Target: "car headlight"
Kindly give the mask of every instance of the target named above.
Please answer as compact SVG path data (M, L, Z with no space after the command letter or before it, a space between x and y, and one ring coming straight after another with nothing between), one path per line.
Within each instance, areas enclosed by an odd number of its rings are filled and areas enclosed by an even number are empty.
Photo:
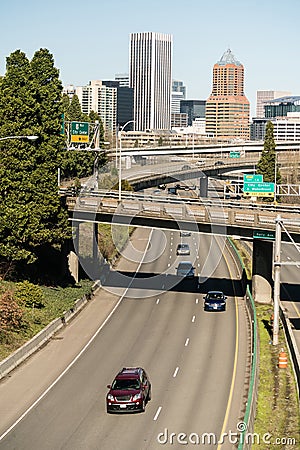
M136 394L133 396L133 401L137 400L142 398L142 393L140 392Z
M108 393L107 398L108 400L113 401L114 399L113 395L109 394Z

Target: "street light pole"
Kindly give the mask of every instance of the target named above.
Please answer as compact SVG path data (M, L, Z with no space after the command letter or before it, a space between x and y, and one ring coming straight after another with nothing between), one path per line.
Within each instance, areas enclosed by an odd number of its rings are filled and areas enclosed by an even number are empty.
M274 261L274 298L273 327L273 345L278 345L279 323L279 315L280 293L280 283L281 263L280 258L281 260L281 218L279 214L275 221L276 225L275 234L275 238Z
M274 205L276 205L277 195L277 154L275 149L275 166L274 183Z
M130 123L134 123L136 121L132 120L130 120L126 122L118 132L119 144L119 183L118 187L119 193L118 198L119 202L121 202L122 196L121 182L122 180L122 166L121 162L122 150L122 141L121 136L122 138L122 132L126 126Z
M2 137L1 136L0 141L4 140L13 139L27 139L31 141L34 141L38 139L38 136L32 135L23 135L21 136L12 136Z

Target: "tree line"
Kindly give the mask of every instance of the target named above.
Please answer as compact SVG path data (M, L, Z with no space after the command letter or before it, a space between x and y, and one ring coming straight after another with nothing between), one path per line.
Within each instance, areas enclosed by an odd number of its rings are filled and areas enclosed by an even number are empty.
M12 136L38 136L37 140L31 141L24 139L0 139L0 278L11 276L21 276L29 271L38 271L37 267L42 261L46 271L49 255L59 252L66 241L71 238L71 229L69 225L67 211L58 194L57 177L59 167L64 178L85 177L92 174L94 158L93 152L67 151L65 136L62 135L62 116L67 121L91 121L99 120L101 125L100 142L103 142L103 128L99 116L93 112L88 116L82 114L79 102L76 96L70 101L68 96L62 94L63 88L59 76L59 70L55 67L53 55L46 49L38 49L30 61L20 49L7 56L5 74L0 79L0 138Z

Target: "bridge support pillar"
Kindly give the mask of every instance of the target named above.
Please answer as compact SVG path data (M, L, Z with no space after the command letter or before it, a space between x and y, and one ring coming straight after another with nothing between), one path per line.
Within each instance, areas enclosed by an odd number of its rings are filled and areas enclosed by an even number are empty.
M273 241L266 241L257 239L253 239L253 249L252 272L252 292L254 300L259 303L264 303L268 304L272 302L272 297L273 281L272 276L273 254Z
M79 228L80 222L74 222L76 221L72 222L73 234L73 245L74 251L71 250L68 256L68 260L69 270L75 281L77 284L79 281L79 262L78 258L79 244Z
M93 229L92 238L93 244L92 242L93 252L93 262L94 264L98 262L98 224L97 222L93 222Z
M203 174L203 176L200 176L200 184L199 188L200 192L200 197L208 198L208 178L207 176Z

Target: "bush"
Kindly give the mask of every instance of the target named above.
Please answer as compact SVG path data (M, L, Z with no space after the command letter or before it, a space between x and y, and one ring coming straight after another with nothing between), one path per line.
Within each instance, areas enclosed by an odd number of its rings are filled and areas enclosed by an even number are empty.
M15 297L18 302L26 307L30 308L34 307L36 308L40 308L44 307L44 296L42 291L40 287L26 280L25 281L17 283L15 287Z
M15 300L12 291L8 290L1 294L0 301L0 337L3 337L4 333L8 331L12 331L17 329L21 327L23 320L23 312L21 308Z

